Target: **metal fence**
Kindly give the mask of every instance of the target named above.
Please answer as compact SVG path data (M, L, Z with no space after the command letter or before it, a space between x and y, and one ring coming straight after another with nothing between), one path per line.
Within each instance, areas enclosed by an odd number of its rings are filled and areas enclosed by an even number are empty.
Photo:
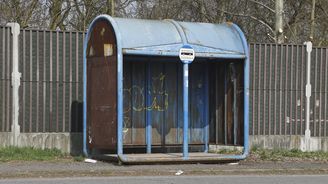
M82 69L83 43L85 32L70 32L35 30L24 30L20 31L19 48L19 70L22 74L20 90L20 103L19 122L22 132L80 132L82 128ZM250 49L251 72L250 81L250 135L303 135L305 128L305 101L306 51L303 45L252 44L249 45ZM312 136L327 136L328 129L327 124L327 92L328 52L327 48L314 48L312 54L311 82L312 86L311 109L310 125ZM0 27L0 132L11 132L11 84L10 80L11 76L12 41L11 30L7 27Z
M266 44L250 44L251 77L250 97L250 135L304 135L305 127L305 99L306 71L306 48L302 45L288 45ZM310 113L310 128L312 136L327 136L327 86L328 59L327 48L313 48L311 56L312 63L311 66L311 79L312 91Z
M11 63L12 53L12 46L11 48L12 42L11 29L7 27L0 27L0 78L1 76L0 85L0 131L3 132L10 132L11 130L11 120L12 108L11 83L11 73L12 67Z
M78 132L82 130L82 96L83 48L84 32L78 32L44 31L40 30L21 30L20 34L19 63L19 69L22 74L20 92L20 122L21 132Z

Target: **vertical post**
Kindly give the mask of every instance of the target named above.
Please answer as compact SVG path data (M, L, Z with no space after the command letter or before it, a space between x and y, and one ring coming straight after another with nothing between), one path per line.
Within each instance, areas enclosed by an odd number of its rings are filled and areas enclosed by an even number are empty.
M314 28L315 24L315 12L316 0L312 0L312 4L311 17L311 21L310 34L309 39L313 41Z
M119 40L121 40L121 37L117 31L115 31L117 37L115 38L118 40L117 43L117 63L118 61L117 68L117 114L118 118L117 119L117 125L118 123L117 130L117 155L122 157L123 153L123 106L123 59L122 48L120 43ZM115 27L117 27L113 20L111 20L114 30L118 28Z
M183 129L183 159L188 159L188 138L189 140L188 132L189 112L188 101L189 89L188 85L189 81L189 72L188 65L189 64L185 63L183 65L183 122L184 120Z
M111 0L111 16L115 16L115 0Z
M310 149L310 140L311 136L310 125L310 106L311 88L310 78L311 70L311 58L312 46L312 42L308 41L309 42L305 42L307 54L307 72L306 94L306 115L305 113L306 118L306 122L305 137L305 144L306 148L305 148L308 152Z
M232 65L230 65L232 68L233 85L233 112L234 118L233 116L234 120L233 118L234 126L234 145L237 145L237 139L238 123L238 115L237 98L237 78L236 73L235 66L232 62Z
M152 137L152 130L151 117L151 113L152 109L148 107L152 106L151 105L151 88L150 90L151 82L150 64L150 63L147 64L146 75L147 85L145 95L146 93L146 122L147 126L146 129L146 133L147 153L149 154L151 153Z
M117 103L117 111L118 115L117 122L118 126L117 127L117 155L123 155L123 56L119 47L118 49L117 47L118 53L117 78L118 96Z
M280 44L284 42L283 27L283 0L276 0L275 3L275 16L276 20L275 25L275 35L276 43Z
M87 50L86 52L87 46L87 39L83 39L83 77L83 115L83 152L84 156L88 157L89 155L88 156L87 138L87 62L86 56ZM88 31L86 38L90 37L89 36L89 33ZM51 37L50 38L51 40ZM51 53L51 50L50 51Z
M18 137L20 133L19 119L19 90L21 74L19 71L18 66L19 65L18 60L18 54L19 56L18 49L19 51L18 45L19 47L18 39L20 32L20 25L17 23L9 23L6 25L11 27L11 32L13 36L13 41L12 62L12 74L11 78L12 88L12 109L13 107L12 114L12 126L11 124L12 132L12 139L11 144L14 146L18 146Z
M188 64L189 64L193 61L195 57L195 53L192 47L188 45L183 45L180 49L179 53L179 57L183 64L183 159L186 160L188 159L188 144L189 138L188 131L189 125L188 127L189 117L189 90L189 85L188 87L189 79L189 68ZM186 42L186 40L183 41Z
M227 86L227 72L224 72L224 144L226 145L228 144L228 140L227 136L228 132L227 127L227 118L228 120L227 115L227 95L228 91ZM228 67L226 63L224 66L225 70L228 70Z
M205 78L204 76L205 84L205 88L204 92L205 96L205 103L204 112L205 117L204 134L204 139L205 147L204 152L207 153L208 153L209 147L209 72L209 64L208 62L205 66Z

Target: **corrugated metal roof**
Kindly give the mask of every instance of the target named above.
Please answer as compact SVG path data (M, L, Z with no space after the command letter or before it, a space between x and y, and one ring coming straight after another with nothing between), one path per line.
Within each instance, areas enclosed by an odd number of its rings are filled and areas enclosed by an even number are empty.
M121 36L121 43L123 51L123 54L146 55L177 56L182 45L187 44L191 45L194 49L197 57L231 58L245 58L246 56L241 37L235 25L231 23L216 24L206 23L179 22L171 20L151 20L137 19L115 18L110 18L109 22L113 23L114 21ZM106 18L106 16L100 16L99 19ZM95 20L96 23L97 18Z

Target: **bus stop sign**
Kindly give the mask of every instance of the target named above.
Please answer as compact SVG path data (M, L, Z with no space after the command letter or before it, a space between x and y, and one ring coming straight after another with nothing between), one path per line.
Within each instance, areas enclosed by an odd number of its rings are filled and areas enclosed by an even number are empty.
M184 45L180 48L179 53L179 57L182 62L186 64L190 64L194 59L195 57L195 53L193 48L189 45Z

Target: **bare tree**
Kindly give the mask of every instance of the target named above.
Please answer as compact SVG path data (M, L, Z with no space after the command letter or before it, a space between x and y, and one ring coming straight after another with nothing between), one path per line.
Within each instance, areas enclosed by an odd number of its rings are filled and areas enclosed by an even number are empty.
M54 30L58 28L62 30L65 30L66 28L65 21L67 18L71 9L71 2L68 0L48 0L46 3L47 6L49 10L49 21L50 19L49 25L49 29Z
M0 16L2 20L3 23L10 22L15 22L19 23L22 28L28 27L31 20L37 17L34 17L40 9L40 4L38 0L28 0L30 1L24 0L0 0Z
M189 21L218 23L228 21L238 24L244 31L249 41L256 42L276 42L301 43L311 37L315 45L328 45L328 11L328 0L257 0L153 0L0 0L0 22L5 23L11 21L16 21L23 27L32 27L52 29L73 30L85 31L92 20L99 14L108 14L123 17L153 19L173 19L181 21Z
M277 43L282 43L284 42L283 25L283 0L276 0L275 5L275 39Z
M315 22L315 7L316 1L314 0L312 0L312 4L311 17L311 21L310 34L309 38L312 42L313 41L313 37Z

